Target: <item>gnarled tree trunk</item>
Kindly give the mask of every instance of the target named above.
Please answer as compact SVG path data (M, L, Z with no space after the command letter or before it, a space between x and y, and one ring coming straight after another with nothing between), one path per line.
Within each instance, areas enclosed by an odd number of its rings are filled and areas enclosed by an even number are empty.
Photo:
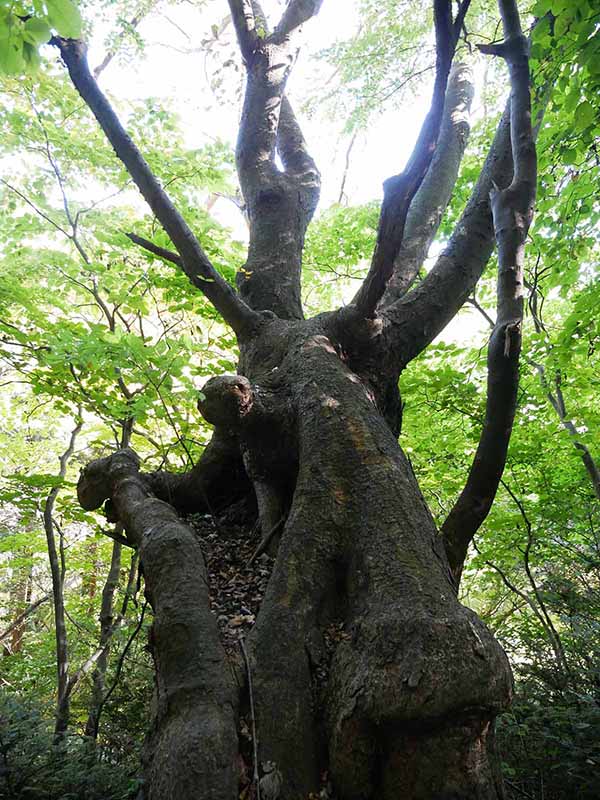
M492 51L506 57L511 70L512 102L455 236L425 280L410 292L416 251L423 257L449 197L465 142L450 147L451 163L433 157L438 137L455 136L452 112L468 103L464 69L451 70L452 56L470 2L463 0L454 19L450 1L434 0L434 15L438 58L432 107L406 169L386 183L377 244L366 282L351 306L304 320L300 297L303 240L318 199L319 177L285 92L295 29L318 11L318 0L292 0L271 34L255 0L229 0L248 78L237 152L238 171L251 225L247 267L239 273L237 295L218 275L129 138L89 73L82 43L56 39L72 79L177 249L177 254L131 234L137 244L178 265L209 298L237 334L241 356L238 376L215 378L204 387L198 408L216 432L197 467L188 475L144 474L129 449L92 463L80 477L79 498L85 508L97 508L106 500L138 554L155 617L150 641L156 667L156 710L145 758L145 796L153 800L196 797L234 800L244 765L257 776L250 796L299 800L325 788L341 799L498 800L503 794L494 751L494 719L510 702L512 676L504 652L477 616L457 601L457 586L468 543L488 511L502 471L514 415L520 339L522 251L532 211L535 188L535 153L530 121L527 50L513 0L500 0L506 42ZM488 414L476 463L442 537L438 532L398 439L401 421L398 379L406 364L427 346L467 298L491 254L494 224L500 250L498 325L490 344ZM273 571L254 626L243 648L248 661L225 654L210 603L211 583L199 541L177 512L227 508L223 477L232 488L231 501L254 494L264 542L275 555ZM407 216L413 201L424 211L428 229L419 232ZM242 718L253 733L255 751L239 744ZM401 258L406 230L415 244L408 266ZM445 185L442 195L430 191L438 178Z

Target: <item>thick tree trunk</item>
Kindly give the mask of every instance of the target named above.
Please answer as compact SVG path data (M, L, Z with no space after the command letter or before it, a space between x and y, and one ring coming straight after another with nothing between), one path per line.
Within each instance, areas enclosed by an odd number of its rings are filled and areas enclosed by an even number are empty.
M458 603L444 549L408 462L376 404L368 383L348 368L333 336L331 315L304 322L269 321L241 355L248 378L215 379L205 387L201 410L220 432L235 438L253 469L273 478L270 490L292 484L291 498L282 497L282 508L289 508L267 593L248 641L257 729L259 768L271 761L281 779L281 800L298 800L322 789L324 772L329 775L340 798L478 798L494 800L503 796L492 758L494 717L510 702L511 676L505 654L475 614ZM239 663L227 667L207 605L200 609L201 596L207 596L203 559L193 535L164 504L146 497L148 485L134 468L117 470L106 480L109 460L92 464L81 479L80 497L87 508L110 496L132 542L139 544L147 591L157 616L151 641L156 664L159 708L148 746L147 777L149 798L177 798L205 786L201 797L235 797L236 693L244 715L249 703L247 685L236 692L219 684ZM222 761L223 775L206 789L206 772L213 769L215 741ZM193 632L193 615L198 615L198 638ZM210 697L228 695L214 706ZM207 665L220 663L217 676ZM186 739L195 742L193 759Z
M502 796L489 755L494 716L508 703L511 690L510 670L504 653L476 616L457 601L443 547L408 462L376 406L368 385L345 365L322 320L300 326L269 325L254 352L256 360L248 372L261 389L250 390L256 398L269 391L274 370L278 387L285 386L286 402L297 432L298 472L291 508L283 533L271 582L251 638L261 761L275 762L283 777L282 798L300 798L317 789L323 771L329 771L339 796L345 798L495 798ZM241 436L248 427L252 410L245 412ZM332 652L332 632L342 632Z

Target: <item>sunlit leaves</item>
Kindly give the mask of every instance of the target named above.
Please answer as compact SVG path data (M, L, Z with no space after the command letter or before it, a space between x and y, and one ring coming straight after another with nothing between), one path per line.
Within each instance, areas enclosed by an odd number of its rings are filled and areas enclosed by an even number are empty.
M15 74L31 71L39 66L40 60L38 49L41 45L49 41L53 32L65 37L75 38L80 35L82 22L78 8L74 0L32 0L32 2L15 3L3 0L0 4L0 73Z

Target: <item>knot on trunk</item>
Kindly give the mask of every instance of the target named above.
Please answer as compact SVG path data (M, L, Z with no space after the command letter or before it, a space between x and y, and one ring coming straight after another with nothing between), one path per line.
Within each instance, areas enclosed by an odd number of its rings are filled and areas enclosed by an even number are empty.
M243 376L238 375L234 376L221 376L210 379L203 388L198 400L198 408L205 420L216 427L232 430L239 428L240 421L249 413L253 405L255 393L248 379Z
M77 487L77 494L80 505L86 510L94 510L100 507L104 501L111 497L116 482L127 476L136 474L139 470L140 460L136 453L128 447L114 453L110 456L92 461L81 471Z

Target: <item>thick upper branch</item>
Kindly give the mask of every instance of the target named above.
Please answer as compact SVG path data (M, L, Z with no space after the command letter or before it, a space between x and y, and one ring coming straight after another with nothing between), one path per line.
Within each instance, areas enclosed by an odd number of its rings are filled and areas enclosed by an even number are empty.
M297 28L316 15L322 6L323 0L289 0L288 4L279 23L276 27L272 35L272 40L280 42Z
M449 78L439 139L433 159L425 177L411 204L407 217L403 240L395 262L394 271L381 302L382 307L390 305L404 295L414 281L426 257L451 197L470 132L469 116L473 93L472 77L469 67L463 63L458 63L452 69Z
M253 7L251 0L229 0L229 5L241 52L245 61L250 61L258 43L258 35L256 29L256 22Z
M250 234L248 261L238 275L237 282L243 298L254 308L272 311L282 318L302 318L300 275L305 232L318 202L320 187L319 173L311 157L292 109L284 94L294 55L288 35L266 35L267 23L259 3L254 0L249 4L231 0L230 6L237 11L238 36L247 71L246 89L236 149L236 164L248 215ZM263 35L254 37L256 25L265 30ZM283 172L276 163L277 151L284 167Z
M523 310L523 267L525 242L532 218L535 198L537 166L531 119L529 70L527 41L522 35L515 0L498 0L507 41L495 51L507 60L511 79L511 141L514 166L513 180L507 188L500 190L492 185L491 204L498 252L497 320L490 342L488 354L488 378L486 415L478 448L464 489L442 527L451 568L458 584L469 543L489 512L504 469L516 409Z
M369 272L354 301L358 314L363 317L372 317L393 272L394 264L403 241L407 216L412 201L426 174L434 154L441 126L448 77L457 40L452 20L451 3L446 0L434 0L434 15L436 38L436 75L431 107L421 129L419 136L404 172L387 180L384 185L384 197L379 220L377 240Z
M54 37L52 41L59 49L75 87L95 116L119 158L123 163L150 207L173 242L181 258L182 268L192 283L204 293L239 336L258 323L258 317L239 297L212 265L188 225L175 207L122 125L107 99L100 90L89 69L84 42Z
M431 270L415 288L383 312L390 346L396 355L400 370L427 347L463 306L483 272L493 250L493 227L489 196L493 184L507 186L512 179L512 164L510 134L510 114L508 105L498 127L490 150L468 202L444 250Z

